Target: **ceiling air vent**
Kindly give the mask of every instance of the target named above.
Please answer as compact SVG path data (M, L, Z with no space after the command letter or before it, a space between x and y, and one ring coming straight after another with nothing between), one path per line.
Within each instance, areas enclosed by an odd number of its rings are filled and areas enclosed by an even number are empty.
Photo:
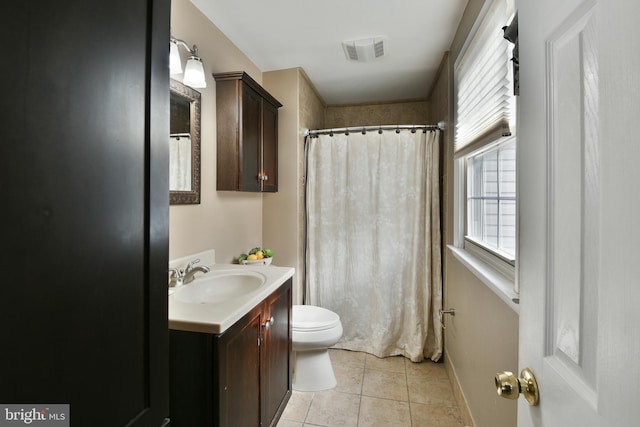
M375 58L382 57L385 53L384 40L380 40L375 42L374 43L374 52Z
M358 59L358 53L355 45L353 44L348 44L344 42L343 43L343 47L348 60L352 60L357 61Z
M364 62L373 60L384 56L386 52L385 42L385 38L370 38L368 39L354 40L342 42L343 49L348 60Z

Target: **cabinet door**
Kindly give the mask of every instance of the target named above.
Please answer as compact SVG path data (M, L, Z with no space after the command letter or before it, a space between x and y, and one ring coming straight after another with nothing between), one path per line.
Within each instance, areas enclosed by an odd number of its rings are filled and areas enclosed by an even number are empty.
M277 192L278 186L278 143L277 136L278 112L276 107L263 99L262 124L262 151L261 155L262 165L261 174L264 178L262 180L262 191L267 192Z
M241 117L242 123L239 141L240 146L239 151L240 155L239 164L240 169L239 174L239 190L244 191L260 191L261 187L258 175L260 168L261 121L262 117L261 111L262 97L255 91L245 84L242 84L242 110Z
M275 416L281 414L290 396L291 390L291 318L291 279L290 279L265 301L265 322L269 322L269 327L264 329L262 388L262 417L264 426L271 425Z
M219 386L220 410L218 417L219 423L213 423L224 427L255 427L260 425L260 358L262 315L261 305L260 305L228 330L220 337L219 344Z

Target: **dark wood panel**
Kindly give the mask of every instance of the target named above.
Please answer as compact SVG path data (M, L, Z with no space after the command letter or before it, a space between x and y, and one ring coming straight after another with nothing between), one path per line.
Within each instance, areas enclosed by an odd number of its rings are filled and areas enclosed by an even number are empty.
M251 191L256 192L261 190L260 182L258 179L258 173L260 170L260 155L262 135L261 125L262 109L262 99L258 93L245 84L242 84L242 131L239 138L240 152L241 156L239 160L240 168L240 172L239 191Z
M262 159L262 172L269 178L262 182L262 191L269 192L277 192L278 188L278 112L277 107L266 101L263 101L262 131L262 151L261 155Z
M220 337L220 383L218 388L220 395L220 427L254 427L260 425L260 394L259 390L260 378L260 353L261 349L259 342L261 336L262 312L261 305Z
M272 318L273 322L265 332L265 343L262 362L263 368L262 372L261 399L263 406L262 417L264 426L272 422L276 423L290 397L292 376L291 353L291 278L279 290L266 300L265 320Z
M211 382L214 375L214 336L207 334L196 333L184 331L170 330L170 415L172 427L186 427L213 426L213 410L212 406L217 400L213 398L213 392Z
M11 66L2 68L2 78L6 83L0 105L3 127L3 142L0 146L0 193L3 203L1 270L17 272L0 299L0 319L4 344L0 362L5 367L0 390L1 403L69 403L74 425L111 426L159 425L168 413L166 275L168 259L168 148L165 140L168 130L168 48L170 3L166 0L66 1L62 4L36 0L27 2L10 2L0 15L0 31L20 53L11 57Z
M237 81L229 83L216 85L216 112L217 134L217 177L216 186L217 190L237 190L239 183L239 153L237 141L240 134L240 119L241 109L239 96L241 82Z

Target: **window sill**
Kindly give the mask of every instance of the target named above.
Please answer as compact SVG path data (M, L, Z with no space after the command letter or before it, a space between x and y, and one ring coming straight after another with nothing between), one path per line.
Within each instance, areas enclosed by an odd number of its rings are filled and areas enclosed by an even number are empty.
M449 244L447 247L456 258L501 299L515 312L519 314L519 304L513 301L518 301L518 296L514 290L514 283L497 270L481 260L477 257L472 255L467 251Z

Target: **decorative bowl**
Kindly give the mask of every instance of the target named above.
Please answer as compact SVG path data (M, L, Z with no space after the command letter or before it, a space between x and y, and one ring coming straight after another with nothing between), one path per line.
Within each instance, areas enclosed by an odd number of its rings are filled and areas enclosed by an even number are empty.
M240 264L245 265L262 265L267 266L271 264L272 260L273 257L267 257L269 258L265 258L257 260L242 260L241 259Z

